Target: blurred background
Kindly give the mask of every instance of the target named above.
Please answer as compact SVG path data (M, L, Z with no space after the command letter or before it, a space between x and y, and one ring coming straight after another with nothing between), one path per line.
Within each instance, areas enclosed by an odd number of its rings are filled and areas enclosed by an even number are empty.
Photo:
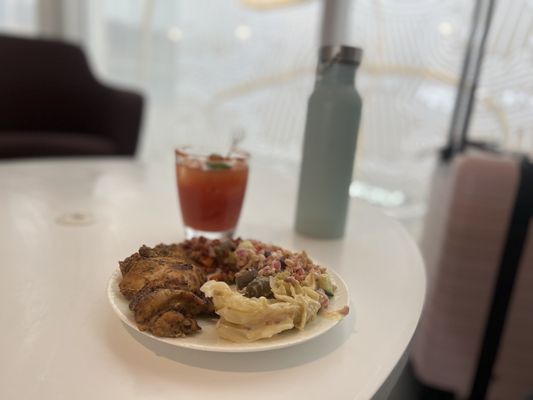
M95 73L103 81L141 90L148 99L138 156L142 159L171 157L168 148L184 142L204 142L207 137L227 141L234 130L243 129L247 135L243 146L257 155L274 156L291 164L299 161L307 100L313 85L323 8L322 1L268 0L187 1L173 0L70 0L0 0L0 31L14 35L55 37L80 44L86 52ZM365 54L356 83L365 101L356 165L356 180L351 193L379 206L389 214L401 220L415 236L419 234L420 219L424 215L428 184L437 150L445 143L470 24L473 1L453 0L358 0L350 3L345 43L363 47ZM508 147L527 146L532 152L533 82L530 78L533 49L533 2L529 0L498 2L487 46L487 55L470 132L471 137L501 143Z
M141 161L172 160L173 154L169 149L184 143L229 142L234 132L245 131L243 146L257 158L271 159L284 168L296 168L300 160L307 101L313 87L325 2L317 0L212 0L195 1L174 0L0 0L0 34L61 39L82 47L97 78L109 85L138 90L146 100L141 136L136 155ZM420 238L427 208L430 183L440 150L446 142L471 25L474 1L456 0L345 0L343 42L365 49L356 84L364 100L363 113L351 194L375 205L402 223L416 239ZM486 53L469 130L470 139L496 144L506 150L533 155L533 0L528 0L497 1L486 47Z

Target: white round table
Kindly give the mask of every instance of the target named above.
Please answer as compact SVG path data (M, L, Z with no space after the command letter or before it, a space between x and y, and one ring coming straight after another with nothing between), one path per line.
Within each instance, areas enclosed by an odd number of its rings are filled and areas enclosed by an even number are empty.
M364 204L354 201L351 206L347 235L343 240L325 241L308 239L295 235L292 228L297 180L295 168L257 162L253 166L238 234L296 249L306 249L311 256L337 271L347 283L351 297L351 312L340 324L316 339L288 348L257 353L211 353L173 347L145 336L123 325L113 312L106 297L106 284L118 262L137 250L140 245L176 242L183 239L175 186L173 166L162 162L145 164L125 159L55 159L40 161L0 162L0 262L3 274L0 284L0 301L2 305L0 343L0 399L243 399L365 399L384 396L404 358L421 313L425 292L425 271L417 247L400 225Z

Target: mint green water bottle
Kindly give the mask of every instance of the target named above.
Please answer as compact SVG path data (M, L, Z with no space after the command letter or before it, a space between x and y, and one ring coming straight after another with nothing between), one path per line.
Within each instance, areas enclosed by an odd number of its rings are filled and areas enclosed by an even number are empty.
M361 98L355 87L355 74L362 57L362 49L345 46L323 46L320 51L319 62L315 87L308 103L298 195L295 228L298 233L317 238L339 238L344 235L349 202L349 187L351 182L362 104Z

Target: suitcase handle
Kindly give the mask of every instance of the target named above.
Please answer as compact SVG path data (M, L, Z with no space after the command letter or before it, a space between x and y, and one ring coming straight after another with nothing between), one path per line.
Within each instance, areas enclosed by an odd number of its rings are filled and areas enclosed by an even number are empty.
M446 162L456 154L462 152L465 148L467 144L467 137L468 129L475 99L475 95L485 51L485 44L491 24L494 8L495 0L477 0L475 6L473 14L470 34L463 62L461 76L456 98L446 147L441 152L441 159Z

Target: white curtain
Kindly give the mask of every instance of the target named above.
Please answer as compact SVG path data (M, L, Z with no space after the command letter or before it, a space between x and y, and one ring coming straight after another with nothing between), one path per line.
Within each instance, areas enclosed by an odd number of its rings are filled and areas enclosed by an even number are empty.
M264 7L268 0L90 0L39 0L44 8L47 3L61 4L62 21L61 31L67 39L80 42L86 49L94 69L100 78L116 84L141 89L148 99L148 110L141 150L143 159L171 158L171 148L180 143L228 140L233 130L243 128L247 135L244 145L256 155L274 155L280 160L296 163L299 157L307 99L312 89L322 9L322 1L290 1L288 6ZM473 1L452 0L355 0L349 10L347 43L362 46L365 52L356 83L365 101L355 170L358 184L352 193L385 207L388 212L400 218L417 218L423 213L427 185L437 149L445 143L469 26ZM533 148L533 82L530 78L533 62L533 3L528 0L518 0L511 2L498 2L471 127L471 138L490 140L514 149ZM0 30L36 32L36 0L0 0Z

